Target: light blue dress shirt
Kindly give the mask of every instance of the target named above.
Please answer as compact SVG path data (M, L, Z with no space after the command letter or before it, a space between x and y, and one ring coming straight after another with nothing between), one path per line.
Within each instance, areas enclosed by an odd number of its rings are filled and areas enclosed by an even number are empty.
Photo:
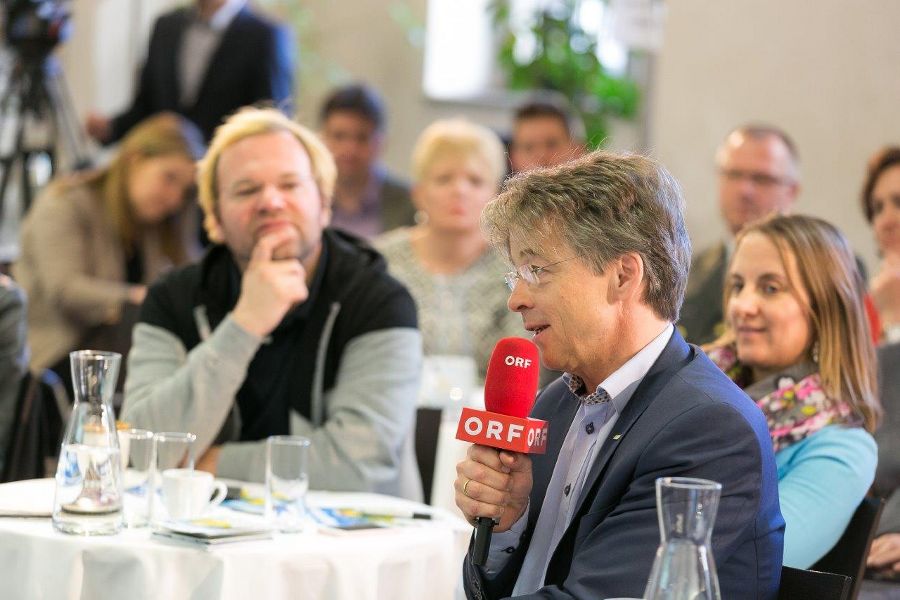
M594 394L608 395L611 401L594 404L581 403L564 441L555 465L536 526L513 592L514 596L531 593L542 587L550 557L569 524L578 505L587 474L605 441L613 431L618 418L641 381L656 361L671 338L674 328L670 323L660 334L600 384ZM528 515L527 509L520 518L508 531L493 535L485 570L488 575L495 573L504 566L520 542L520 538L527 525ZM574 378L568 374L563 376L570 383ZM572 401L578 401L577 395Z

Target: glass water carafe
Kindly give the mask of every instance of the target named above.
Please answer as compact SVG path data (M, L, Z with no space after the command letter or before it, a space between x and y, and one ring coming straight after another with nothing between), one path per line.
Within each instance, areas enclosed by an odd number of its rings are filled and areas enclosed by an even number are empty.
M656 479L657 509L661 535L661 541L644 595L647 600L720 600L720 591L711 546L711 537L721 491L721 483L702 479L669 477Z
M121 460L112 401L119 372L121 357L119 353L85 350L69 353L74 391L74 404L62 445L55 481L53 524L57 530L69 533L88 535L117 533L123 526Z

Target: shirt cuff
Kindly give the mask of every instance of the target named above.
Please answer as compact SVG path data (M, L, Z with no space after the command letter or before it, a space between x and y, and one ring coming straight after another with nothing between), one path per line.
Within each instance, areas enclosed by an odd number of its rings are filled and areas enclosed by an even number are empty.
M483 568L485 574L489 576L493 575L503 568L509 560L511 556L518 548L522 535L526 530L530 505L525 510L518 520L507 531L492 534L488 556L485 564Z

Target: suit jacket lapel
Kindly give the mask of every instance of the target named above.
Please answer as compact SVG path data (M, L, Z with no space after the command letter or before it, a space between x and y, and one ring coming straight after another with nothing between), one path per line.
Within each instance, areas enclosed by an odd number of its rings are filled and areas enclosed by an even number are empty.
M530 500L529 519L533 528L541 509L546 491L548 486L561 449L579 405L578 400L568 391L560 400L553 419L545 455L542 459L534 461L533 490ZM534 493L537 489L540 493Z
M590 507L608 462L618 447L627 437L629 431L657 396L665 387L674 374L684 366L692 354L692 350L675 329L671 338L658 359L636 389L600 450L594 463L588 473L579 500L579 506L572 519L572 523L577 522L578 517L586 513Z
M219 43L211 55L209 62L204 72L203 77L194 104L199 105L202 101L204 97L205 91L209 84L211 78L217 75L221 77L223 73L223 69L216 69L213 65L224 64L228 61L223 60L224 54L233 46L240 46L241 30L243 26L243 22L247 15L247 9L246 5L239 10L222 34ZM233 75L226 70L224 72L225 76Z

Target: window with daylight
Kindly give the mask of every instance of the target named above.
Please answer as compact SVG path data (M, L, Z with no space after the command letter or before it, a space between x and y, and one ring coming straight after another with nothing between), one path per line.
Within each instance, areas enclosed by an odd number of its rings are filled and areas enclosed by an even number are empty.
M427 97L438 100L476 100L502 95L505 89L505 78L498 61L499 41L493 10L499 3L495 0L428 0L423 87ZM540 52L539 39L533 30L541 13L566 15L574 29L580 30L583 34L572 38L570 43L575 51L580 43L583 51L595 43L598 58L609 75L623 75L629 62L627 48L613 36L612 10L606 0L511 0L505 3L509 28L514 36L513 59L520 64L528 63Z

